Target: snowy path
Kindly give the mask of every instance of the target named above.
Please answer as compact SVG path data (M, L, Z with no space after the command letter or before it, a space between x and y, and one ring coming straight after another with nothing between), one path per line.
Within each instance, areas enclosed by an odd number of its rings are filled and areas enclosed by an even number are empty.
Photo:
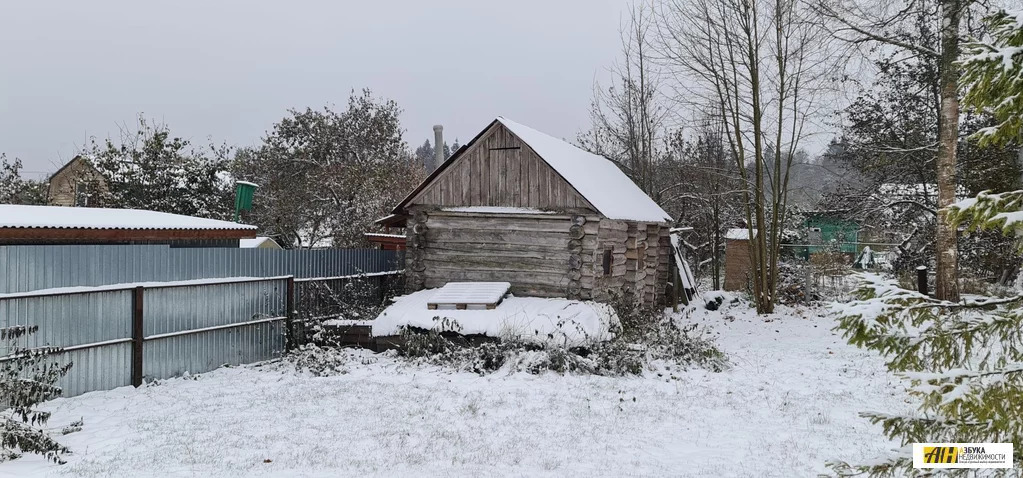
M679 381L655 377L619 379L585 376L532 375L500 373L484 377L402 365L388 358L361 353L351 362L349 374L324 378L287 373L273 367L246 367L220 370L191 379L178 379L137 390L126 388L51 402L54 426L84 417L85 430L62 438L75 451L65 466L48 465L35 456L0 465L0 476L618 476L787 477L816 476L827 459L866 459L887 448L878 429L856 415L861 409L895 411L912 409L897 381L884 372L880 359L848 346L830 331L831 320L791 315L766 322L747 313L729 322L728 311L709 313L699 320L712 324L719 343L736 365L725 373L683 371Z

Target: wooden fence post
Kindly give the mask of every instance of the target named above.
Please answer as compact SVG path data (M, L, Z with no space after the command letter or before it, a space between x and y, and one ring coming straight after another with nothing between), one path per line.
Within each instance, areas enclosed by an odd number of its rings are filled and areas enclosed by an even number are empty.
M675 257L676 252L672 246L671 255L669 262L670 296L670 300L673 312L678 312L678 306L680 299L680 291L681 285L677 267L677 261Z
M295 326L294 322L295 318L295 287L294 276L287 277L286 298L286 325L285 348L286 352L291 352L295 346Z
M676 266L675 273L675 283L679 285L676 286L676 294L679 300L683 305L688 306L690 302L690 297L689 292L682 284L682 280L681 275L684 271L677 267Z
M919 266L916 268L917 274L917 280L918 290L921 294L928 295L928 266Z
M144 287L140 286L133 289L132 304L132 345L131 368L131 384L135 387L141 386L143 382L143 353L144 341L143 328L144 324L143 307Z

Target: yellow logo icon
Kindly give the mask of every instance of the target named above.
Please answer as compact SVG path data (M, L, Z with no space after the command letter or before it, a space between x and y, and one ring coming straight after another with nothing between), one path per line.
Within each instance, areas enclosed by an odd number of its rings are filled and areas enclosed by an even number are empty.
M952 446L925 446L923 449L923 461L928 464L947 463L958 463L960 448Z
M913 468L1012 468L1013 443L913 443Z

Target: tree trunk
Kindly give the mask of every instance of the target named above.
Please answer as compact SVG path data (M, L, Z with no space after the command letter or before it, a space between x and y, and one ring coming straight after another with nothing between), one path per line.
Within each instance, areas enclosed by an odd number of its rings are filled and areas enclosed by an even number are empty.
M939 212L937 226L936 249L936 298L954 302L959 300L959 291L957 281L957 231L948 219L943 209L956 201L956 170L958 135L959 105L957 86L959 78L959 68L956 63L959 52L960 0L942 0L941 4L943 21L940 58L939 62L941 90L939 118L939 140L937 158L937 180Z
M713 231L712 236L712 247L711 256L713 272L712 276L713 284L713 290L718 290L721 288L720 279L720 268L719 259L721 238L720 232L721 228L720 211L720 204L721 198L719 197L718 184L715 179L714 190L712 216Z

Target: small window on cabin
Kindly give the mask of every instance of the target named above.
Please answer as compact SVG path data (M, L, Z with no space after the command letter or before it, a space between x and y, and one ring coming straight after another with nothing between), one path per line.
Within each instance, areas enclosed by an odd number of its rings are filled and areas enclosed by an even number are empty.
M602 262L603 270L603 275L606 276L611 275L612 261L612 249L606 249L603 254Z

